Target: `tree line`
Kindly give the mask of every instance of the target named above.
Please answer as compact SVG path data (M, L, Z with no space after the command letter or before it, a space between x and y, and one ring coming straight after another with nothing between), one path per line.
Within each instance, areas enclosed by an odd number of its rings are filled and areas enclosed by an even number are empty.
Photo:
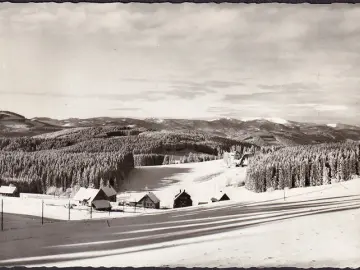
M136 154L151 154L149 153L163 154L174 151L180 151L186 149L211 155L218 155L224 151L228 151L232 145L241 144L247 146L251 144L241 142L236 140L201 134L176 132L157 132L149 131L134 135L118 136L113 135L125 132L130 132L133 130L123 130L113 131L107 130L106 136L99 132L103 131L96 127L86 131L85 135L82 134L83 130L77 128L74 132L60 138L48 138L20 137L12 138L0 137L0 151L17 151L32 152L36 151L62 149L67 152L77 153L86 152L93 152L132 151ZM137 134L138 130L133 131Z
M116 189L121 185L123 181L134 166L134 161L132 153L105 152L101 153L68 153L60 151L14 152L0 151L0 180L3 185L14 184L19 188L20 192L45 193L51 187L61 188L64 192L68 188L72 188L76 186L83 187L93 186L97 188L101 185L111 184Z
M134 162L135 166L146 166L167 165L179 163L181 164L184 163L202 162L214 160L218 159L218 157L217 156L199 153L193 153L191 152L186 155L179 156L163 154L135 154L134 157Z
M348 180L360 174L360 144L356 142L348 142L344 143L339 143L312 145L290 147L286 147L263 153L259 152L253 156L250 160L245 183L245 186L249 189L256 192L264 192L270 189L278 189L304 187L335 183Z

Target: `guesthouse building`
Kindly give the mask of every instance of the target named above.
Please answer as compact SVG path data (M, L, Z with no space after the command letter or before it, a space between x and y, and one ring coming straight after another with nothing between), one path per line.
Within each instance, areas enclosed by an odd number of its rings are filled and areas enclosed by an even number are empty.
M174 201L173 208L179 208L192 206L193 202L190 195L184 190L183 191L179 190L181 191L175 196Z
M159 209L160 207L160 200L153 192L149 192L143 196L138 202L138 206L146 208Z
M103 190L101 189L85 188L81 187L74 197L75 198L72 199L81 205L92 207L95 209L100 210L107 210L112 207L111 206L111 205L108 198Z

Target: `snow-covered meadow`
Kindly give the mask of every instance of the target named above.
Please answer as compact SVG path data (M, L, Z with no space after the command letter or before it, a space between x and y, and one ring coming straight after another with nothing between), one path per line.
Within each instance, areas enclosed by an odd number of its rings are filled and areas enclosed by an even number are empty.
M89 211L71 209L71 219L75 222L58 222L13 230L6 230L0 236L0 266L22 265L27 266L56 266L60 267L79 266L107 267L124 266L216 267L285 266L310 267L354 267L360 265L360 196L360 179L328 185L262 193L253 193L238 185L245 176L245 168L228 168L220 161L136 168L126 186L129 194L120 194L119 198L147 189L153 191L161 200L161 207L172 203L173 196L181 189L185 189L192 195L194 206L180 209L154 210L137 208L136 213L133 208L127 207L124 212L92 213L93 221L80 221L80 219L89 219ZM4 198L4 210L11 213L41 215L41 199ZM45 199L45 217L67 220L69 211L63 206L69 200L53 199ZM231 200L222 202L197 205L200 201L209 201L212 195L219 190L227 193ZM36 245L37 249L29 248Z
M109 212L90 210L89 208L80 206L70 209L70 220L75 220L122 217L142 214L159 213L166 211L179 211L183 209L171 209L175 195L184 189L191 195L193 202L193 208L205 208L217 205L211 202L211 198L221 191L230 197L230 201L220 203L225 205L230 204L258 204L273 201L295 202L301 200L336 196L343 189L352 194L360 194L357 180L328 185L314 187L293 189L283 191L279 190L263 193L253 193L241 185L245 181L246 167L228 168L222 160L206 162L140 167L134 169L123 187L126 191L118 194L118 201L127 201L136 194L140 194L151 190L160 200L160 210L126 206L120 206L116 203L112 203L113 211ZM69 220L69 209L65 206L69 203L76 203L71 199L51 197L45 199L0 197L4 203L3 212L7 213L38 216L42 217L42 200L44 204L43 214L45 218L64 220ZM208 203L200 205L198 203Z

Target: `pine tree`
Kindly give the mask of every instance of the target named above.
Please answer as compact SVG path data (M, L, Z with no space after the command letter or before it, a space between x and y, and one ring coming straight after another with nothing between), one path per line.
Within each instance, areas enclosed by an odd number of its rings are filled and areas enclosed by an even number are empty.
M168 155L165 155L163 163L163 165L167 165L170 164L170 159Z
M106 187L105 186L105 182L103 178L101 178L100 181L100 188Z
M345 179L345 165L344 158L341 156L339 156L338 161L338 166L337 179L338 183L340 181L344 181Z
M316 185L319 186L323 184L323 168L321 162L319 158L317 158L315 162L316 162L316 167L317 171L316 173L317 177L316 181Z
M323 166L323 184L325 185L330 184L329 170L331 169L327 168L329 167Z

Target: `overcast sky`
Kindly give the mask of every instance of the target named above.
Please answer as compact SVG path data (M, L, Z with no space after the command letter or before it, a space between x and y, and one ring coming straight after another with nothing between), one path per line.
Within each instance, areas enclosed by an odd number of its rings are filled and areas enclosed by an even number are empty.
M277 117L290 120L329 123L338 122L360 124L360 5L293 5L271 4L252 5L238 4L85 4L18 4L0 3L0 109L10 110L29 117L44 116L56 118L108 116L121 117L213 118L224 117L244 118L253 117Z

